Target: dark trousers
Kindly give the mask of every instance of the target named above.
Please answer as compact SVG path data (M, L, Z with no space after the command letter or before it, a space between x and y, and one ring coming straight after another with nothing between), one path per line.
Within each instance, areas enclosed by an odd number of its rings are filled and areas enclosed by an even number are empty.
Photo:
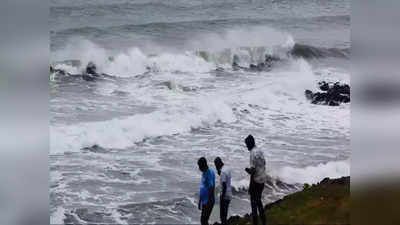
M257 225L258 223L258 213L261 217L262 225L266 225L266 220L264 211L261 199L263 190L264 189L264 185L262 182L261 184L253 181L251 181L250 188L250 197L252 212L253 225Z
M201 225L208 225L208 221L210 216L211 215L214 204L213 202L212 204L210 204L202 205L201 218Z
M227 225L227 220L228 210L230 202L230 200L221 199L220 202L220 215L221 225Z

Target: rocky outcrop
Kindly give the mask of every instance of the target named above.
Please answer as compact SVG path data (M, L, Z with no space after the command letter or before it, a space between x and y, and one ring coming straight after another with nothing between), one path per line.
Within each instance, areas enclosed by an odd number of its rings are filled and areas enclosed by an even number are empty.
M62 76L66 76L70 77L81 78L86 81L94 81L99 78L106 77L112 77L112 76L102 73L98 73L97 68L97 67L93 62L89 62L86 67L84 72L81 73L83 74L72 74L62 69L57 69L52 66L50 66L50 74L56 74Z
M269 71L271 70L274 64L280 60L281 59L277 57L272 55L267 54L265 55L265 59L263 62L256 64L250 64L248 68L239 65L239 57L236 55L234 55L233 60L232 67L234 71L241 70L252 72L256 72Z
M342 84L338 82L334 83L330 83L323 81L322 81L318 83L320 91L321 92L313 92L310 90L305 90L305 95L307 99L311 101L312 104L319 104L333 106L337 106L341 104L342 103L346 103L350 102L350 86L347 84Z
M96 153L105 153L109 152L108 150L96 144L89 147L85 147L81 149L84 151Z

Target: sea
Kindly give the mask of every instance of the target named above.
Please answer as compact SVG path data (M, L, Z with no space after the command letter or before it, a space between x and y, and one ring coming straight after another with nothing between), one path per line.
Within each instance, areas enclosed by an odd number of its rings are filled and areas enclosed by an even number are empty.
M350 0L50 0L50 33L51 65L68 73L49 73L50 101L50 150L49 154L50 178L50 224L200 224L200 212L197 208L201 176L197 163L199 157L206 157L209 167L215 171L214 158L219 156L232 171L233 198L229 210L229 215L243 215L251 212L248 190L249 177L243 168L249 167L249 153L243 140L250 133L255 137L257 148L265 154L269 178L264 188L263 203L268 204L303 188L304 183L316 183L327 177L349 176L350 172L350 103L333 106L311 104L304 96L305 89L318 91L318 81L350 83ZM242 68L262 62L266 54L273 55L279 58L268 71L233 70L232 65L234 56ZM107 75L93 81L86 81L76 74L82 74L89 62L95 63L98 71ZM219 202L217 198L210 222L219 222ZM220 191L219 175L216 175L216 193Z

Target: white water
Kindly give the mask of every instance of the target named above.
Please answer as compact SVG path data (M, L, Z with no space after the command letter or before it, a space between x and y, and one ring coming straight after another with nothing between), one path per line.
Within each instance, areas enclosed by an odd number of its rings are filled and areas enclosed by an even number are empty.
M319 182L323 179L327 177L332 178L339 178L343 176L350 176L350 161L335 161L324 163L319 164L315 166L308 166L304 168L285 167L274 173L274 175L283 181L289 183L303 183L314 184Z
M198 223L200 214L196 207L200 175L195 160L204 155L213 169L212 160L218 155L233 169L232 184L236 189L248 187L248 177L243 169L248 166L248 154L242 139L250 133L254 135L258 146L266 156L269 175L288 183L316 183L326 176L332 177L348 175L349 165L346 160L350 155L348 145L350 121L350 104L334 107L313 105L304 98L304 89L316 90L316 81L328 79L349 82L349 73L340 69L343 59L337 64L329 59L317 65L310 61L292 59L285 54L295 43L332 48L348 47L348 22L345 16L349 9L340 1L292 1L252 2L230 1L222 3L211 1L167 1L160 4L145 0L133 3L104 5L105 1L63 1L55 0L51 9L52 62L74 59L81 61L80 68L57 64L56 68L63 69L73 74L82 72L89 61L93 61L101 72L115 76L96 82L85 82L79 76L65 79L54 79L50 82L51 94L50 156L51 184L51 222L63 223L64 218L74 216L81 222L75 210L79 208L88 209L88 213L105 212L109 218L104 218L103 223L141 223L145 224ZM286 63L273 67L273 71L258 73L231 70L233 55L240 57L239 64L246 67L264 60L264 53L276 55L287 59ZM229 213L242 215L250 211L246 191L235 194ZM264 194L264 203L277 200L295 189L296 185L281 186L276 182L272 191ZM81 149L96 144L104 148L105 152L82 151ZM127 214L120 210L126 203L135 205ZM216 67L224 68L225 72L215 72ZM217 215L213 215L212 222L219 220ZM213 213L218 214L218 204Z
M235 121L236 119L232 112L231 108L223 102L215 98L207 97L200 97L195 99L195 102L185 102L185 107L180 108L177 106L164 109L147 114L139 114L125 118L118 118L108 121L85 123L64 126L60 125L50 127L50 147L52 154L61 153L71 151L78 151L82 148L91 146L95 144L108 148L124 148L132 146L145 138L166 135L170 135L190 131L191 129L214 124L218 121L229 123Z

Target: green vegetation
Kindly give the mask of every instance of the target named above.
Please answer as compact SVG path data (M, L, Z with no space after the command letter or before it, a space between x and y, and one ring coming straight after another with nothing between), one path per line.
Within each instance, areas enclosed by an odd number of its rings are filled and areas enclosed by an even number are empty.
M330 179L326 178L318 184L310 186L305 184L303 190L289 195L282 199L270 204L265 207L268 225L290 225L304 225L308 224L331 225L337 225L350 224L350 177L344 177L337 179ZM229 224L246 225L252 225L250 214L243 217L236 216L229 219Z

